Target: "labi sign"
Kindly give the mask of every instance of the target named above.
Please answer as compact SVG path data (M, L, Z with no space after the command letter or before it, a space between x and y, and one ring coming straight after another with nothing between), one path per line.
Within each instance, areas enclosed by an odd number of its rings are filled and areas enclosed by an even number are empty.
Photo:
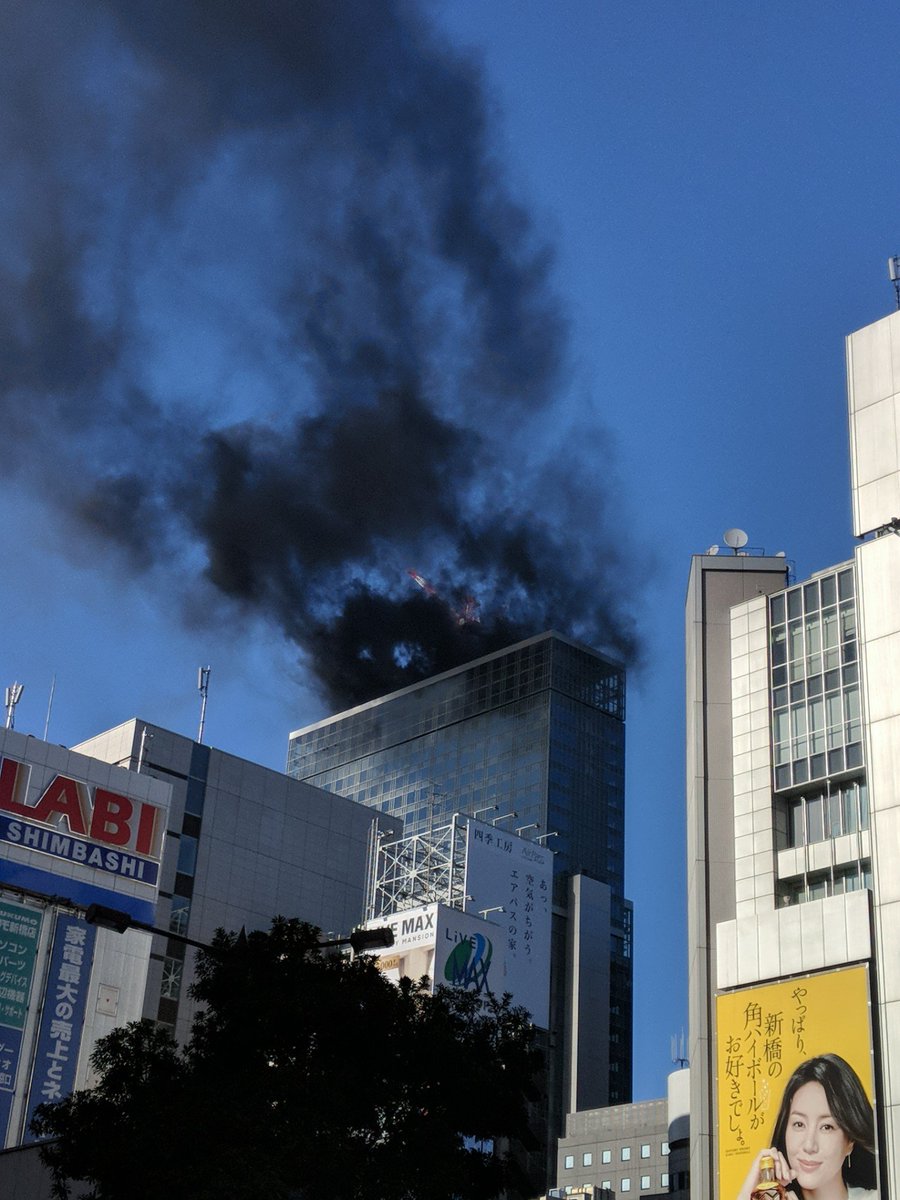
M151 885L157 883L160 855L159 846L164 823L162 810L158 806L57 774L31 804L27 799L30 765L5 757L0 765L0 841Z

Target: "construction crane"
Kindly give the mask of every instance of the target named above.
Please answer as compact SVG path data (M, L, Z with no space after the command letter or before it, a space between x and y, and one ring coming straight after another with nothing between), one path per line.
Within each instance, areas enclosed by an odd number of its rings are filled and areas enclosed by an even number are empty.
M456 608L449 604L432 584L414 568L408 568L407 573L414 582L430 597L434 597L446 604L455 618L458 625L464 626L481 622L478 613L478 601L476 597L469 595L465 596L460 607Z

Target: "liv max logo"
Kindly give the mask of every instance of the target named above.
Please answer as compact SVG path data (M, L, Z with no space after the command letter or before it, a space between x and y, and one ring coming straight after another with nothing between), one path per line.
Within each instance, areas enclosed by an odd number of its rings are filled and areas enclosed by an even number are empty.
M5 757L0 766L0 841L19 846L149 884L155 884L158 876L159 843L163 827L162 810L157 806L59 775L53 778L33 804L25 800L30 765Z
M482 934L477 933L458 942L448 957L444 969L444 978L454 985L472 989L478 992L488 990L488 975L493 953L492 942Z

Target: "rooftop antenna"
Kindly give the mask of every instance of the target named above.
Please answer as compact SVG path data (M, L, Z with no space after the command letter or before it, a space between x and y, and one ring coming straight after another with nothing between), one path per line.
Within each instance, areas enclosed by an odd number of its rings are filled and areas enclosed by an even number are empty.
M45 722L43 741L48 741L49 727L53 702L56 684L56 675L55 672L52 678L49 696L47 712Z
M748 542L748 536L746 532L738 528L732 528L725 531L723 535L723 542L737 555L740 551Z
M894 285L895 293L897 304L897 308L900 309L900 255L893 256L888 259L888 265L889 277Z
M153 735L149 730L146 724L142 728L137 765L136 768L137 773L141 773L150 743L153 739Z
M685 1039L684 1031L682 1030L679 1040L674 1034L671 1039L671 1057L672 1063L680 1069L689 1066L689 1060L686 1054Z
M14 729L15 709L21 697L24 687L21 683L16 682L5 689L6 725L6 729Z
M203 742L209 684L210 666L203 667L201 666L198 671L198 688L201 698L201 704L199 728L197 740L200 744Z

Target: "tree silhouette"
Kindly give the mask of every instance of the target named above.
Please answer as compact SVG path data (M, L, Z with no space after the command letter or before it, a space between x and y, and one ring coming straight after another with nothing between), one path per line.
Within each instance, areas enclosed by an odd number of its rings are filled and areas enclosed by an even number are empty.
M39 1109L32 1126L53 1179L54 1196L68 1200L70 1180L88 1184L87 1200L377 1200L484 1200L525 1187L512 1155L498 1153L498 1144L528 1143L527 1107L540 1065L528 1014L504 997L487 1012L475 994L447 987L430 996L424 982L389 983L370 958L324 955L318 948L319 930L299 921L276 917L269 932L216 934L211 952L200 952L192 995L201 1002L187 1046L179 1048L168 1033L146 1020L115 1030L97 1044L91 1061L99 1083Z

